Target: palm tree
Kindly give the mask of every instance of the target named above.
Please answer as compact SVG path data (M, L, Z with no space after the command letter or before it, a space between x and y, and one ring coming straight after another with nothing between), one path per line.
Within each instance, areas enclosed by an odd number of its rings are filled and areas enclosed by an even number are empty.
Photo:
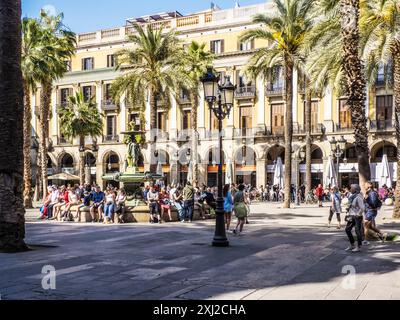
M360 32L359 28L360 8L359 9L360 0L341 0L340 5L341 28L342 42L342 67L346 84L346 89L348 98L347 102L351 111L351 115L355 139L355 146L358 157L359 175L360 185L364 188L365 182L370 180L371 176L369 156L368 135L367 120L365 112L366 94L366 82L363 64L360 55Z
M137 24L133 24L134 34L129 35L128 39L133 45L133 49L123 49L117 53L117 69L124 71L123 75L119 76L112 85L112 92L115 100L119 100L124 94L128 102L142 110L148 97L150 106L150 130L157 130L157 117L158 103L161 99L167 108L171 105L170 98L172 94L176 95L181 87L189 81L187 75L183 74L178 66L182 61L182 56L183 50L179 44L179 41L174 31L164 32L162 28L155 30L150 23L146 28Z
M31 93L36 91L36 86L41 77L43 76L42 71L41 64L45 63L46 58L43 54L43 47L47 45L42 42L42 29L37 19L25 18L22 21L22 52L21 65L23 78L24 98L24 115L23 119L24 129L23 128L24 136L24 204L25 208L32 208L31 181L31 141L32 137L31 114Z
M286 108L285 115L285 194L290 195L292 158L293 113L292 107L293 87L292 83L294 70L301 60L301 53L305 36L312 27L312 20L308 17L313 4L314 0L272 0L276 6L277 13L271 16L262 14L257 15L253 18L253 22L257 24L263 24L264 26L259 28L247 31L241 37L242 42L255 39L261 39L269 41L269 46L261 49L250 59L247 70L253 77L261 75L266 76L270 73L273 68L277 66L282 66L284 71L285 87L285 104ZM290 196L285 197L284 208L290 208Z
M322 0L317 8L321 17L313 30L308 41L314 49L310 52L307 62L307 69L310 73L313 86L318 92L323 92L327 87L331 87L338 96L346 96L352 119L355 139L355 144L358 156L359 175L360 185L364 189L364 182L370 179L371 175L369 161L368 133L367 120L365 113L366 89L365 72L360 54L360 43L359 20L360 12L357 1L349 0Z
M21 68L21 0L5 0L0 2L0 20L2 24L0 32L0 142L2 147L0 153L0 252L13 252L27 250L24 240L25 236L25 211L23 205L23 103L23 86Z
M204 74L208 66L212 64L214 57L211 53L205 50L205 44L200 44L193 40L187 49L183 65L184 72L188 74L191 81L184 86L189 90L191 105L191 121L192 137L193 171L193 180L196 185L198 182L198 161L197 152L198 143L197 136L198 138L197 125L197 111L199 104L200 77Z
M39 22L43 29L42 34L41 43L46 44L43 48L43 54L45 59L41 65L41 71L40 83L41 87L40 96L39 121L40 126L39 134L40 138L39 143L39 150L41 161L40 165L41 167L43 191L43 196L45 196L45 191L48 185L47 172L47 160L49 120L51 110L50 106L51 102L52 85L53 81L62 77L68 70L65 61L69 60L74 53L76 44L76 37L74 33L70 31L62 24L63 14L55 16L51 16L42 10L40 16Z
M393 84L395 106L394 110L396 119L395 123L398 155L397 157L398 168L400 168L400 126L399 122L400 102L400 15L398 1L392 0L373 0L365 1L360 2L360 7L362 11L360 22L360 26L362 35L362 46L364 58L367 62L367 77L371 86L375 85L378 68L383 66L387 70L393 69L393 80L390 75L386 76L387 83ZM393 218L400 218L400 183L396 183L395 204ZM400 181L400 169L397 172L397 181Z
M103 130L103 125L102 116L98 110L95 103L91 100L87 101L86 102L82 92L79 92L69 98L69 105L60 109L59 113L60 123L61 124L60 128L61 134L70 139L79 138L79 150L84 151L85 149L85 137L89 136L93 137L100 136ZM81 155L79 163L79 175L81 184L85 184L85 157L84 152L81 152Z

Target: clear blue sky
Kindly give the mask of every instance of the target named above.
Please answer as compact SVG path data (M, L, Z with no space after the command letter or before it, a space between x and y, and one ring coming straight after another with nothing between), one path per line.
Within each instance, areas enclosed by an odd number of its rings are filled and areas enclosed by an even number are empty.
M23 16L36 17L42 7L46 6L58 13L63 11L65 18L63 22L76 33L86 32L115 27L124 25L125 19L145 15L168 11L178 11L183 14L187 14L207 9L213 2L223 9L234 7L235 0L22 0L22 4ZM262 3L266 0L239 0L240 6Z

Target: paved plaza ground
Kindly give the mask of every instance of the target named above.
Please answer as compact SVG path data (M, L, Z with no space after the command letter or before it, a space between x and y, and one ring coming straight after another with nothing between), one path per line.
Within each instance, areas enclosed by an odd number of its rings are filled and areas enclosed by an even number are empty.
M174 223L158 225L138 224L108 226L93 224L38 222L33 219L37 213L31 211L27 212L26 241L34 250L18 254L0 254L0 289L1 299L106 299L156 299L167 300L204 299L249 300L266 299L400 299L400 242L374 243L360 253L348 253L344 251L348 244L343 230L328 229L326 224L328 209L311 206L292 209L281 209L279 204L253 204L250 225L245 226L245 234L240 237L229 235L231 246L227 248L213 248L211 244L215 221L204 221L187 224ZM54 266L56 273L56 290L46 290L42 289L42 268L46 265ZM400 223L390 219L391 212L386 209L381 211L378 223L385 231L399 232ZM355 277L345 274L354 267Z

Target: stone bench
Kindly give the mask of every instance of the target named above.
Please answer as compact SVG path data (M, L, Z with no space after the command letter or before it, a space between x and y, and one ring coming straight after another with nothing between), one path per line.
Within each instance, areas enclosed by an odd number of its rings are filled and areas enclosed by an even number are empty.
M125 206L125 210L123 219L125 223L148 223L150 218L150 214L149 207L146 205L133 207L129 206ZM81 209L80 219L75 218L79 205L74 205L70 207L70 211L74 218L74 222L87 223L92 222L92 218L90 214L90 207L85 207ZM171 220L169 219L167 210L164 211L164 217L162 217L165 222L175 222L179 221L178 212L173 206L171 209ZM201 220L200 211L195 207L193 220ZM114 213L114 223L118 223L118 214ZM95 210L95 219L99 221L98 211L99 210ZM61 213L64 209L64 207L61 207Z

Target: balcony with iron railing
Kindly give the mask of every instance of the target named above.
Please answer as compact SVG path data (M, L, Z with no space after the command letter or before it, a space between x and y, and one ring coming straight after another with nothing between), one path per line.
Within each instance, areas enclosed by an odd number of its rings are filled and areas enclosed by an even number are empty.
M394 130L394 124L392 119L386 119L384 120L371 120L370 123L370 130L373 131L389 131Z
M178 103L182 105L187 104L191 104L191 100L189 96L187 95L182 95L178 97Z
M114 143L119 142L119 135L104 135L103 138L103 143Z
M271 129L271 135L276 136L283 136L284 134L285 127L283 126L272 126Z
M282 96L284 95L285 91L284 85L281 83L278 84L268 83L265 90L267 91L265 93L267 97Z
M101 109L104 111L118 111L120 106L111 99L104 99L106 100L102 100L101 105Z
M72 139L68 139L62 136L58 136L57 139L57 145L61 146L68 145L72 145L73 143Z
M256 86L250 85L252 86L242 86L237 88L235 94L236 99L248 99L255 98L256 94Z
M351 132L353 129L351 125L351 124L346 123L340 124L342 123L338 123L337 125L336 123L335 131L338 132Z

